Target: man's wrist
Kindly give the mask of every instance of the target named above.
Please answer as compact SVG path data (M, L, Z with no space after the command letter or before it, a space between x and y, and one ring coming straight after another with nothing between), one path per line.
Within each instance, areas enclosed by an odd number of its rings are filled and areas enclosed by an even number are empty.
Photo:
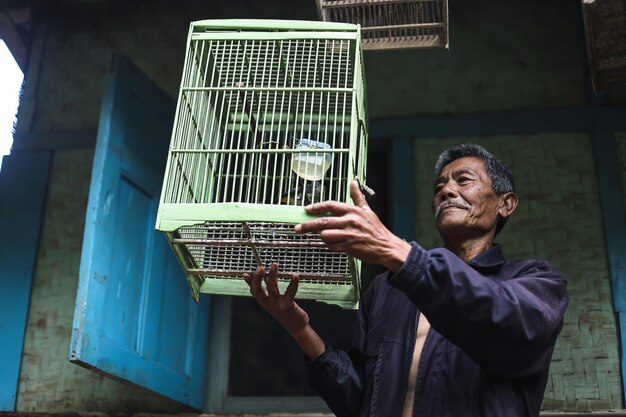
M290 333L294 339L304 352L311 360L315 359L324 353L326 349L326 345L323 341L311 326L307 324L303 329L296 333Z
M411 244L402 239L397 238L396 244L391 252L387 262L384 265L387 269L395 273L399 271L402 267L406 261L408 257L411 250Z
M296 340L301 337L305 332L307 327L309 327L309 324L307 323L303 325L295 325L291 324L291 325L283 323L283 326L292 337Z

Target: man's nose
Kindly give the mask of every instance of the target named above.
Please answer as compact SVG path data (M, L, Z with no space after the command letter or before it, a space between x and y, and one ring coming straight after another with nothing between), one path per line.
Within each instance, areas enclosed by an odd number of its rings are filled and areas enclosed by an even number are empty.
M455 185L452 181L448 181L448 182L444 184L441 190L441 194L444 199L449 199L454 198L458 196L458 192L455 186Z

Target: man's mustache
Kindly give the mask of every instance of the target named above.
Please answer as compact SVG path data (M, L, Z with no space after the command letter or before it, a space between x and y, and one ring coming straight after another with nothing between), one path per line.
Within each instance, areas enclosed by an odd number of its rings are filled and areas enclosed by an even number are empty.
M460 198L454 198L456 199L446 200L442 201L437 207L435 211L435 219L438 218L442 210L450 206L468 210L471 208L471 205L467 202Z

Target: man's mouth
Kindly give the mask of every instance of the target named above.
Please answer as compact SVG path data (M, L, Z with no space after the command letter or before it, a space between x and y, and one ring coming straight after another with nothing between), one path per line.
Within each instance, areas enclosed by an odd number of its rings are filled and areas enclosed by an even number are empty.
M459 203L443 202L437 208L435 214L435 218L438 218L439 216L443 211L447 209L454 208L465 210L469 210L469 205L467 205Z

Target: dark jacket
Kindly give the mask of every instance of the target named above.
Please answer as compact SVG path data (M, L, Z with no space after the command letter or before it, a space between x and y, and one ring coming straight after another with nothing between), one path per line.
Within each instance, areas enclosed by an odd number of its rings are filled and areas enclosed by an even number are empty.
M419 361L413 416L441 417L464 416L499 417L538 416L547 380L550 361L568 301L565 278L544 260L506 261L499 247L495 246L466 263L446 249L425 250L413 242L412 249L402 269L395 274L388 272L377 277L363 295L357 317L352 348L347 352L328 347L325 353L307 364L311 386L326 402L337 417L400 417L406 392L409 372L415 340L417 318L421 311L431 324Z

